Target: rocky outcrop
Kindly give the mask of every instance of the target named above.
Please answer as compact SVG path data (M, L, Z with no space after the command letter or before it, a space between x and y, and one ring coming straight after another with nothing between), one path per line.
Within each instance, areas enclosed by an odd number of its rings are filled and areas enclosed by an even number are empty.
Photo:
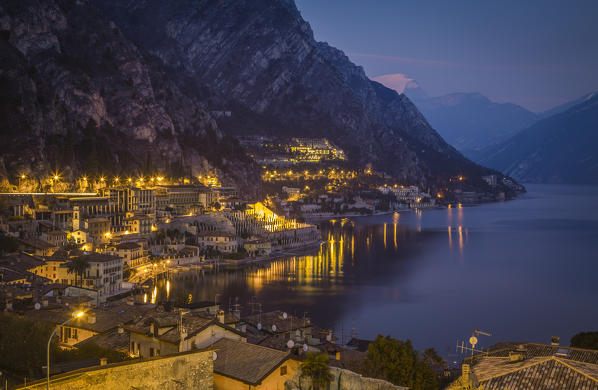
M61 0L7 0L0 5L0 127L3 137L1 149L0 175L11 179L22 173L39 177L52 171L58 171L65 177L81 174L132 174L156 172L173 175L217 171L227 180L247 185L257 178L257 171L233 140L223 134L208 113L198 94L192 89L186 90L172 80L159 60L154 59L127 39L118 27L87 1Z
M95 4L120 27L133 42L157 58L179 78L179 84L183 83L201 91L213 109L232 110L233 116L218 121L222 129L231 134L272 134L284 136L325 136L346 150L350 159L361 165L368 163L405 181L427 185L441 184L451 176L462 174L472 177L484 174L488 171L471 162L442 140L408 98L368 79L362 68L355 65L339 50L315 40L309 24L303 20L293 2L288 0L248 0L226 1L188 0L169 2L158 0L95 0Z

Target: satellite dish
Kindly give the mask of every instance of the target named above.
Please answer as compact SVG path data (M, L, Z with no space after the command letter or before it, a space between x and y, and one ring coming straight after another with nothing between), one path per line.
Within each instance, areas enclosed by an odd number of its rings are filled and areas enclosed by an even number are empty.
M473 336L471 337L470 337L469 341L473 348L474 346L475 348L475 344L476 345L478 341L477 337Z
M273 324L271 328L273 332L276 332L277 328L275 324Z
M292 340L288 340L287 345L288 348L290 349L294 347L294 341Z
M261 330L262 329L262 325L263 324L259 323L257 325L258 330Z
M34 303L36 304L34 306L35 310L39 310L41 307L42 306L38 303Z
M303 344L303 349L306 353L308 350L308 345L307 344Z
M283 312L282 317L283 315L283 319L287 319L288 318L288 314L285 312Z
M212 355L213 361L216 361L218 356L216 351L213 351L213 357Z
M332 335L331 334L327 334L326 339L329 343L332 339Z

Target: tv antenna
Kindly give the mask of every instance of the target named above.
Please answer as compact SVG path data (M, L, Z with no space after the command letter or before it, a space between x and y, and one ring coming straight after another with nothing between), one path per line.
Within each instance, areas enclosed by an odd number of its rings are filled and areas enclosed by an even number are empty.
M481 335L488 336L492 336L492 334L488 332L482 331L476 328L472 331L472 335L469 339L469 343L471 347L466 346L464 341L461 341L461 346L457 341L456 351L462 353L462 354L466 351L471 351L472 357L475 352L483 354L487 354L488 353L480 349L475 348L478 343L478 338L477 336Z

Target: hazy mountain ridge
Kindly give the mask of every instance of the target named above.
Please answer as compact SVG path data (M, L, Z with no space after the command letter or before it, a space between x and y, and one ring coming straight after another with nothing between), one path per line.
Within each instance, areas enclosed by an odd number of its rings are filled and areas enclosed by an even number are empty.
M55 170L67 177L82 174L119 174L158 170L165 173L198 172L216 167L221 170L223 176L238 182L242 186L257 172L241 154L225 152L227 148L234 151L234 144L223 135L198 98L192 91L184 90L171 81L160 63L149 57L123 36L119 28L104 18L100 12L87 2L66 0L48 1L9 1L0 4L0 48L2 55L0 74L0 104L3 141L0 160L0 175L11 177L24 173L35 175ZM211 154L196 141L209 139L215 149L223 149L222 156Z
M139 46L161 60L170 69L193 81L196 87L203 90L211 108L232 110L233 117L219 122L225 131L238 134L265 133L296 136L326 136L346 150L352 161L372 164L377 168L409 181L425 184L463 173L477 177L488 171L469 161L442 140L407 97L400 95L367 78L361 68L355 65L339 50L315 41L310 27L301 17L294 4L289 1L248 0L235 2L198 0L185 0L175 4L156 0L120 1L116 0L94 2L121 27L127 36Z
M403 74L397 73L378 76L373 79L396 91L409 97L426 118L432 127L450 144L467 156L474 151L503 140L535 122L539 117L534 113L514 104L493 102L485 96L479 93L452 93L435 97L431 97L418 85L417 81Z
M598 96L595 96L565 111L541 120L504 142L481 151L479 155L480 163L499 169L519 180L526 182L561 183L574 184L598 184L598 155L595 151L598 147Z

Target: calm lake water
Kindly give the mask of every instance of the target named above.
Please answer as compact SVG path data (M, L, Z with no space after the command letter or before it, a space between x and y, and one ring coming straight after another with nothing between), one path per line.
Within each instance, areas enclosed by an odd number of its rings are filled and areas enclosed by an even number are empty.
M324 244L312 255L282 258L260 268L205 274L195 272L181 273L171 279L167 297L172 300L213 301L216 293L225 307L237 300L246 313L250 310L249 300L261 303L264 311L279 309L301 316L305 313L321 326L334 329L347 340L352 330L361 338L373 338L379 333L412 340L418 349L432 346L452 361L457 340L467 340L475 327L492 333L492 337L480 336L479 346L484 347L500 341L531 341L547 343L552 335L561 336L561 344L568 344L572 335L580 331L598 331L598 187L529 185L527 194L514 201L472 207L404 213L384 216L357 218L351 223L335 223L322 226ZM161 283L160 296L167 295L165 285Z

